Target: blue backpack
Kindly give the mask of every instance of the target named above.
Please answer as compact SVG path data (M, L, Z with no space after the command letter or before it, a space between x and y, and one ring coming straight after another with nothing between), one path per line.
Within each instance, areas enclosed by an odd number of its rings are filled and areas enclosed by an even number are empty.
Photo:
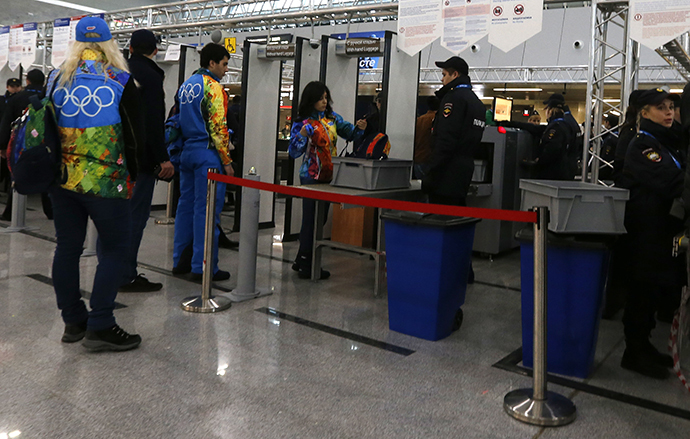
M62 166L61 159L61 144L53 105L48 97L39 100L38 96L34 95L29 97L30 103L20 118L14 121L10 141L8 145L8 163L12 176L13 184L18 193L25 195L45 192L54 184L60 180Z

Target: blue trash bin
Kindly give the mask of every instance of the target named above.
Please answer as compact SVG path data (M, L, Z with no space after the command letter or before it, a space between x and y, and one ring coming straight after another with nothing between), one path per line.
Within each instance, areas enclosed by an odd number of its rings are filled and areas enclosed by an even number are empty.
M381 216L385 223L385 229L388 290L389 328L394 331L433 341L444 338L451 334L456 314L464 302L471 259L475 225L480 219L422 214L410 212L386 212Z
M547 236L547 372L583 378L590 374L594 360L612 240L612 236L590 235L562 235L549 232ZM520 242L521 268L523 365L533 368L534 255L533 240L533 230L529 228L519 231L516 237Z

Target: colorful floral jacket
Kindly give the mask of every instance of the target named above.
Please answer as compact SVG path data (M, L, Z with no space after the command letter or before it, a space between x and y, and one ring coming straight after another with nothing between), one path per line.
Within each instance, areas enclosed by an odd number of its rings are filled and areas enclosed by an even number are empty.
M330 182L333 174L333 166L331 158L337 155L337 148L336 144L338 135L348 141L356 140L363 135L364 131L359 129L351 123L344 121L342 117L334 112L328 117L322 112L315 112L307 119L294 122L291 131L291 138L288 151L290 156L294 159L298 158L304 154L303 162L300 171L300 178L304 184L312 180L320 182ZM309 137L301 136L300 131L304 125L311 125L313 129L313 134L310 141Z
M136 173L136 134L131 121L122 118L138 120L138 114L126 114L121 105L127 85L133 90L136 103L129 106L136 109L138 102L135 86L127 72L111 66L104 70L105 58L101 52L87 49L83 52L75 75L71 84L53 87L60 74L59 69L52 72L46 89L52 91L51 98L55 108L62 149L63 176L67 181L61 185L66 190L108 198L130 198Z
M216 149L223 165L231 164L230 151L233 148L229 140L229 133L227 127L227 96L217 77L207 69L201 68L194 73L187 81L180 86L178 93L180 120L180 125L183 141L183 149L190 148L199 148Z

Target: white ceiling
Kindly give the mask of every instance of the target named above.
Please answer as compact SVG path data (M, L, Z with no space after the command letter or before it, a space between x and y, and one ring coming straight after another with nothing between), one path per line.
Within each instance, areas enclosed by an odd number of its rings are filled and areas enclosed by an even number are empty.
M100 10L111 11L156 4L170 3L174 0L63 0L64 3L70 3L75 5L75 7L66 7L40 2L36 0L3 0L0 10L0 25L6 25L19 24L27 22L36 22L49 21L59 18L63 18L87 13L89 12L78 8L79 4L88 8L102 9Z

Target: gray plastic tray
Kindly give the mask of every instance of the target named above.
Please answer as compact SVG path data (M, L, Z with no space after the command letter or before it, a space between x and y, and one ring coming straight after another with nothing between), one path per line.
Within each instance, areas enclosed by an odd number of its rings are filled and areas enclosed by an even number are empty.
M345 187L369 190L378 190L404 188L410 187L411 174L413 162L410 160L390 159L384 160L374 160L355 158L333 157L333 178L331 182L333 186Z
M607 187L593 184L574 181L528 180L520 180L520 187L522 191L521 210L527 210L536 206L545 206L549 208L550 218L548 229L553 232L562 233L616 234L626 234L624 225L625 203L629 198L629 191L625 189Z

